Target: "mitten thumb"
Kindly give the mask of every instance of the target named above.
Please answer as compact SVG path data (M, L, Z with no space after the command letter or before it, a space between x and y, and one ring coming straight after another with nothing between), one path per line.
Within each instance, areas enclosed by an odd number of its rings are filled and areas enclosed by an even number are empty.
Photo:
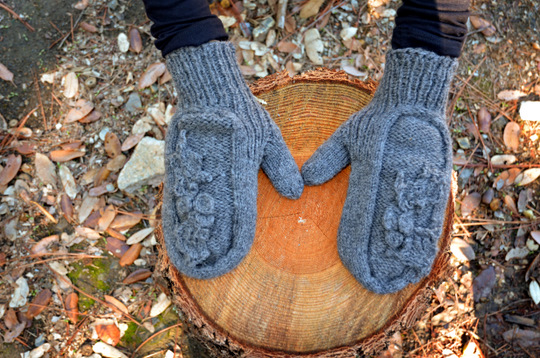
M345 138L348 121L336 130L332 136L318 148L312 156L306 161L302 167L302 176L306 185L319 185L325 183L336 175L351 162L349 152L345 144Z
M270 137L265 148L261 166L266 175L268 176L276 190L282 195L293 200L299 198L303 192L304 184L298 168L288 148L285 143L277 125L273 124L271 130Z

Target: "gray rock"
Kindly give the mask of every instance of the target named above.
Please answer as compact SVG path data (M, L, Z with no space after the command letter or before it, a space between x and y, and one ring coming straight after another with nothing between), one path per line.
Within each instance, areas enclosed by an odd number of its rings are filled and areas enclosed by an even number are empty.
M130 113L137 113L140 109L142 107L142 103L140 97L137 92L132 92L129 97L127 102L125 105L125 109Z
M145 185L149 185L158 186L163 180L165 171L164 160L164 141L159 140L149 137L144 137L137 146L133 154L120 173L118 180L118 188L128 192L133 192Z

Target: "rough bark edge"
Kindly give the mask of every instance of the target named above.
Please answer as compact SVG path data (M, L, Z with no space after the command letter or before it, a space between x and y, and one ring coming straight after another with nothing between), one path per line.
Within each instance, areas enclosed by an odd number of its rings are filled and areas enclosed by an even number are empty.
M339 347L325 351L306 353L296 353L273 351L258 347L251 347L246 343L230 337L219 328L214 325L193 300L179 273L170 262L165 250L161 222L156 229L156 237L159 243L158 252L157 274L162 276L173 293L173 300L175 304L184 314L184 320L191 324L193 337L210 350L217 357L289 358L293 357L314 358L330 358L353 357L357 354L373 354L386 348L390 337L397 331L410 328L425 314L425 310L430 306L432 294L431 287L436 287L451 273L450 260L451 254L449 250L453 225L454 205L454 197L457 190L457 179L454 172L452 190L447 208L446 218L441 248L436 258L431 273L423 280L418 289L408 300L401 311L389 320L388 324L372 335L362 339L350 346ZM339 83L354 86L373 95L377 85L374 81L365 82L349 79L345 72L321 68L291 78L285 71L264 78L249 86L255 95L278 89L296 83ZM156 199L158 203L162 203L162 184Z
M317 68L317 69L291 77L287 71L283 71L260 79L254 83L249 85L252 92L255 96L271 91L277 90L290 85L298 83L327 83L348 85L362 90L372 95L377 87L377 83L372 80L364 82L357 79L351 79L349 75L343 71L335 70L324 68Z

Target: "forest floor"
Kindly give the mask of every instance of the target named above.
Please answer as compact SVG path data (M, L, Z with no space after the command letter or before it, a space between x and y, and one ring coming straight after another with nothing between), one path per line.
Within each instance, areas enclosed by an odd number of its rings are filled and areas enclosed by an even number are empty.
M129 162L147 160L158 150L176 103L175 92L159 52L155 48L141 0L26 1L0 0L0 350L2 357L43 357L156 356L205 356L179 337L178 315L151 276L156 264L156 193L164 171L158 160L143 174ZM540 309L533 299L540 300L540 179L540 5L536 0L506 1L473 1L468 35L447 108L454 149L454 166L458 179L452 250L453 273L438 287L433 288L432 305L416 325L393 336L390 348L379 357L540 357ZM241 69L248 83L286 68L293 75L322 66L346 71L352 78L380 80L384 69L385 54L389 47L398 1L289 0L285 12L280 11L278 0L245 0L233 4L226 1L212 5L212 11L220 16L236 46Z

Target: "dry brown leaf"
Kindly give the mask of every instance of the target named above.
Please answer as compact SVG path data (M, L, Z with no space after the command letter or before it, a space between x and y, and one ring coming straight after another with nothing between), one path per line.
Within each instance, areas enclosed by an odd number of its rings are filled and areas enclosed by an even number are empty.
M106 231L106 233L112 237L116 238L117 239L125 242L126 241L126 237L124 235L117 231L109 227Z
M0 186L7 185L17 174L21 166L22 162L22 156L18 155L11 154L7 159L7 163L3 170L0 173Z
M116 157L112 159L107 163L106 168L112 172L116 172L123 168L123 167L127 161L127 157L125 155L121 154Z
M73 220L74 210L72 202L68 195L66 193L62 193L61 196L60 203L61 209L65 218L68 222L72 222Z
M4 318L4 323L7 328L11 330L12 329L18 325L19 323L16 312L11 308L6 311Z
M52 161L59 162L66 162L71 160L77 158L84 156L86 154L84 151L74 150L56 150L50 152L50 157Z
M19 142L15 147L15 150L21 154L23 155L27 155L34 154L36 150L37 146L35 143L26 141L21 141L23 142Z
M75 107L70 109L66 116L64 123L71 123L79 120L85 117L90 113L91 113L94 108L94 104L91 102L83 99L80 99L75 103Z
M108 295L104 295L104 301L112 305L118 309L122 312L126 314L128 314L128 310L126 306L120 301L117 299L113 297Z
M30 128L26 127L20 127L22 128L17 127L16 128L12 128L8 129L8 133L19 138L28 138L32 137L33 132L32 131Z
M101 217L98 222L97 229L99 232L103 232L108 228L110 224L114 219L116 215L116 211L113 205L108 205L103 211L102 209Z
M133 245L127 250L127 252L121 257L120 262L119 261L120 266L125 266L130 265L138 258L143 247L142 244L138 243Z
M106 343L110 345L115 346L119 343L120 339L120 331L118 327L114 324L109 324L107 325L101 324L95 326L96 332L99 338Z
M93 111L92 111L86 116L78 120L81 123L86 124L94 122L100 119L102 115L100 111L94 109Z
M504 202L505 204L511 211L514 215L519 215L519 213L517 209L516 204L514 200L511 195L506 195L504 198Z
M66 314L73 324L77 324L79 312L78 307L78 301L79 299L77 293L73 292L72 292L66 296L65 300Z
M168 70L169 69L167 69L164 74L160 77L159 82L160 85L164 84L168 82L172 79L172 76Z
M512 168L508 170L509 175L507 181L506 179L506 184L509 185L513 185L517 177L521 172L521 169L517 168Z
M98 172L96 174L93 181L94 187L100 186L109 176L111 172L105 165L104 167L100 168Z
M487 37L492 36L496 33L496 30L494 26L489 21L485 19L475 15L471 15L470 17L470 21L473 26L477 29L481 30L482 34Z
M50 303L52 296L52 292L48 289L44 289L37 294L34 298L32 302L29 306L27 313L26 311L26 316L28 319L32 319L39 315L48 305Z
M140 53L141 52L143 48L142 41L140 34L137 28L133 27L129 30L129 41L130 45L129 50L136 53Z
M136 225L141 221L143 214L140 212L134 212L134 213L118 215L110 225L110 228L114 229L121 232L127 230Z
M287 33L291 33L295 31L296 27L296 18L291 15L290 15L286 17L284 26Z
M47 253L48 251L48 246L49 246L54 243L59 241L59 235L51 235L40 240L40 241L33 245L30 251L33 254L40 254Z
M154 229L153 227L149 227L138 231L129 237L129 238L126 243L129 245L134 245L132 244L138 243L142 241L155 230Z
M108 192L107 183L105 183L97 187L95 187L89 190L88 194L95 197L100 196Z
M130 284L147 279L149 277L153 274L151 271L147 269L140 269L133 272L125 278L122 282L125 284Z
M89 215L83 223L82 225L89 228L96 228L100 217L101 217L101 214L97 211L95 211ZM91 197L92 196L90 192L87 194Z
M89 4L89 0L79 0L74 6L74 8L79 10L83 10L87 8Z
M76 140L68 143L62 143L60 146L61 149L66 150L76 150L81 149L84 147L84 143L80 140Z
M140 133L138 134L134 134L127 137L121 147L121 151L127 151L137 145L145 135L144 133Z
M478 113L478 123L480 131L484 133L489 133L490 131L491 122L492 118L490 113L489 112L485 107L481 107Z
M112 237L108 237L107 239L106 250L107 250L117 258L121 258L129 248L129 245L125 244L125 242L116 238Z
M76 96L78 92L79 85L77 75L73 72L69 72L68 74L64 76L62 80L63 86L63 95L67 98L72 98Z
M5 333L4 338L4 342L8 343L12 343L24 330L25 326L26 328L26 322L25 324L24 322L17 325L11 330Z
M84 30L91 33L95 33L98 32L98 29L93 25L83 21L78 25Z
M114 158L121 154L121 144L116 134L112 132L108 132L105 137L104 142L104 148L107 154L110 158Z
M516 122L510 121L506 126L504 130L503 139L505 144L508 148L509 149L515 152L518 150L519 146L520 127Z
M302 8L299 16L304 19L305 19L318 14L320 9L320 8L324 2L324 0L309 0Z
M0 78L6 81L13 82L13 78L14 76L12 72L4 65L1 62L0 65Z
M299 46L298 46L292 42L284 41L280 41L277 45L277 47L280 52L289 53L296 51L299 49Z
M139 81L138 88L141 89L148 87L152 85L156 82L159 77L163 75L166 69L166 64L159 62L150 65L146 71L141 77Z
M0 252L0 267L4 266L5 265L7 261L6 260L6 254L2 252Z
M35 153L35 169L37 177L41 180L41 182L45 185L49 184L56 188L57 176L56 170L56 166L50 161L48 157L40 153Z

